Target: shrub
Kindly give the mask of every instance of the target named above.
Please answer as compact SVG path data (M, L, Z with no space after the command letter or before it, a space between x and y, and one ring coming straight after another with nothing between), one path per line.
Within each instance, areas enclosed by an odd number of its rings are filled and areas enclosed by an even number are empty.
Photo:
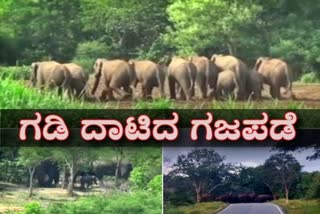
M103 43L101 43L97 41L89 41L78 44L76 51L75 58L76 59L93 59L106 57L109 51L109 47Z
M71 202L63 204L56 204L52 205L47 209L47 213L50 214L64 213L65 214L79 214L77 213L86 214L98 214L102 213L115 214L121 213L122 214L160 214L162 211L162 198L157 195L150 194L147 192L135 192L130 194L124 193L115 194L109 197L97 196L88 197L84 197L75 202Z
M27 203L24 208L23 214L45 214L45 210L41 207L40 203L36 202L29 202L31 203Z
M309 72L311 73L307 73L302 76L300 81L303 83L318 83L320 82L320 78L319 74L318 74L315 72Z
M154 177L148 184L148 190L152 191L153 192L161 193L162 191L162 175L158 175Z
M16 161L6 160L4 159L0 161L0 167L1 171L0 172L0 179L1 181L5 181L11 183L21 183L24 177L26 177L26 171L24 167L22 166Z
M19 66L1 67L0 65L0 74L1 78L5 78L10 77L11 79L20 80L27 80L30 78L30 74L31 70L30 71L30 66Z

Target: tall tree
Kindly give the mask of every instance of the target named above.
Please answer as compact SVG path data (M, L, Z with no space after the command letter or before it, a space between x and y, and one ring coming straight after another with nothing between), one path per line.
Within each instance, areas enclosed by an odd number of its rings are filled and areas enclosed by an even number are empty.
M300 174L302 167L295 157L293 157L293 155L285 153L279 153L273 155L265 161L264 166L263 164L264 176L269 180L269 184L273 185L281 185L284 191L285 196L286 200L286 203L289 203L289 193L293 183L297 180Z
M42 161L46 160L50 157L50 153L48 149L46 148L38 147L40 148L30 147L21 147L19 151L19 163L24 166L27 167L29 175L29 191L28 196L31 197L33 196L33 181L34 175L36 168L39 164Z
M186 155L179 155L176 162L172 165L174 170L170 173L176 176L183 176L187 177L190 181L194 190L196 197L196 202L201 202L202 196L206 190L213 190L220 185L227 181L229 176L232 169L230 165L223 163L224 157L222 157L212 149L203 148L205 149L196 149L190 152Z

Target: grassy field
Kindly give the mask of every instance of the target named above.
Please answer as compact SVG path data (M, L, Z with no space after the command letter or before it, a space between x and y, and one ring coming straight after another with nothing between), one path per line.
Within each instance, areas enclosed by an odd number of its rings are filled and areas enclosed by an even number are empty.
M206 202L204 203L200 203L193 205L185 206L181 206L177 207L171 206L165 208L165 214L212 214L217 213L222 210L229 205L226 204L221 202Z
M153 192L144 191L124 192L113 190L102 192L98 187L92 188L86 191L75 190L75 197L66 197L66 189L56 188L34 188L34 195L31 199L27 197L27 188L24 186L5 183L0 183L0 213L38 214L50 214L71 213L78 214L89 213L105 213L116 214L121 213L144 214L160 214L162 209L161 194L156 194ZM27 211L30 209L34 211Z
M282 207L286 213L287 214L319 214L320 212L320 200L291 200L290 199L289 204L286 204L284 199L279 200L275 201L274 202Z

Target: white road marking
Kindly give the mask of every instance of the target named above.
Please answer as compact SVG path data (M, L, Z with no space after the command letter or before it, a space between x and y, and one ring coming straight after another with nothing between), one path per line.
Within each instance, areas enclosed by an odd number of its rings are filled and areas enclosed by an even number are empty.
M221 214L222 213L228 209L233 205L231 204L225 208L218 213L216 214Z
M269 203L275 206L278 210L280 213L281 214L285 214L279 206L280 205L278 205L271 203Z

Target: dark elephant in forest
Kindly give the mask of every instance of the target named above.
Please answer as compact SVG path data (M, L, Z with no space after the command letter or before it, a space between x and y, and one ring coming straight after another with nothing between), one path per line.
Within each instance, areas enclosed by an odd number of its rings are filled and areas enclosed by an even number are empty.
M38 186L41 187L53 187L59 184L59 177L60 173L59 172L59 168L58 163L50 160L44 160L46 161L42 161L39 166L36 167L34 177L37 181Z
M95 175L86 174L82 176L81 175L80 181L81 187L82 189L86 189L93 185L93 184L97 185L98 183L97 184L97 179Z
M254 201L256 203L262 203L274 200L274 196L269 194L264 194L260 195L257 195Z

